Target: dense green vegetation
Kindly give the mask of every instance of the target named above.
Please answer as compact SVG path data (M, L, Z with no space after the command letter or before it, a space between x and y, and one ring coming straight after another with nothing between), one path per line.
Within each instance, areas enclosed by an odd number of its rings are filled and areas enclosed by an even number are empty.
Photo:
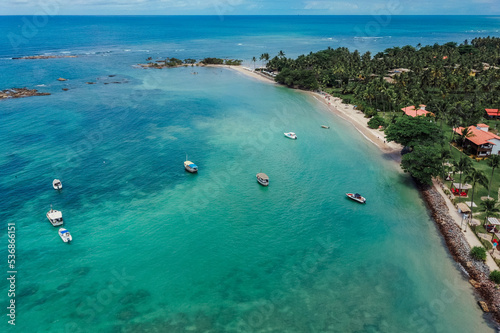
M470 253L472 258L479 261L485 261L486 259L486 249L482 247L476 246L472 248Z
M200 61L202 63L206 65L212 64L215 65L221 65L223 64L228 65L232 65L236 66L241 65L242 61L243 60L229 59L213 58L204 58L204 59Z
M296 59L287 58L282 51L267 63L268 70L278 71L277 82L293 87L314 90L320 88L324 90L331 89L342 96L352 95L354 103L368 109L395 111L409 105L425 104L440 118L445 118L449 122L477 123L483 114L485 108L500 104L500 94L494 92L499 88L500 71L493 66L500 66L500 37L476 38L470 42L466 41L460 45L452 42L443 45L394 47L378 53L374 57L369 51L361 55L357 50L352 52L343 47L335 49L329 48L325 50L300 56Z
M495 270L491 272L489 276L490 279L497 284L500 284L500 271L496 270Z

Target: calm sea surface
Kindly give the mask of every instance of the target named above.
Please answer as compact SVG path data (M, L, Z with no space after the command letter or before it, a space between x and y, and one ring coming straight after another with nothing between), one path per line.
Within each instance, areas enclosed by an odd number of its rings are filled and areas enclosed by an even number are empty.
M25 332L494 332L477 306L473 290L447 252L410 178L399 171L398 165L384 157L348 123L330 113L316 100L306 94L249 79L234 71L212 68L188 68L145 70L131 67L149 57L201 58L208 56L238 58L249 64L252 56L283 50L289 57L338 45L376 52L392 46L441 43L499 34L500 17L392 17L374 33L364 29L376 18L366 16L284 17L49 17L44 25L29 16L0 17L0 90L16 87L35 88L52 95L0 101L0 197L2 221L16 223L16 328L7 324L8 286L4 277L0 285L2 330ZM65 225L75 238L71 245L63 243L44 215L51 206L63 212ZM12 60L15 56L42 55L80 55L76 58L37 60ZM0 261L7 276L7 228L0 235ZM361 192L369 201L364 206L344 198L347 191ZM201 168L198 174L187 174L182 165L187 156ZM254 175L262 170L270 176L270 187L260 187ZM60 193L51 189L52 179L60 178L64 187ZM297 133L299 139L293 142L282 135L289 130Z

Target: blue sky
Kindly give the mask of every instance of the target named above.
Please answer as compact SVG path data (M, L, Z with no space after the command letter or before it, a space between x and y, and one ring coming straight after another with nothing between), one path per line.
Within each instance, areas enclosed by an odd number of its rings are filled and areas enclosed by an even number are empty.
M35 15L39 14L60 15L195 15L257 15L262 14L285 15L412 15L420 14L429 15L449 14L458 15L500 15L500 0L365 0L342 0L338 1L326 0L0 0L0 15Z

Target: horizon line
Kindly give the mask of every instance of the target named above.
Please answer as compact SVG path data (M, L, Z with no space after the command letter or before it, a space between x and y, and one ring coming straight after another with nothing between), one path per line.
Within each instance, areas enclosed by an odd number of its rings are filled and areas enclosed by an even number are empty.
M224 16L222 17L235 16L295 16L379 16L381 15L367 14L226 14L222 15L216 14L98 14L100 15L92 14L54 14L56 15L49 15L53 17L56 16L92 16L96 17L119 16L127 16L131 17L146 16L159 16L157 17L166 16L210 16L217 17ZM463 16L467 17L476 16L481 16L500 17L500 13L498 14L392 14L388 16L399 16L403 17L412 16ZM13 16L20 16L35 15L40 16L40 14L25 13L27 14L0 14L0 17Z

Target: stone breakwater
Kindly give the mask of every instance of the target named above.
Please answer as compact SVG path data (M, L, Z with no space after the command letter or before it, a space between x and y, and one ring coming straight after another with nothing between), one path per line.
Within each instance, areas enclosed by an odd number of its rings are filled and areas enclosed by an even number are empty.
M480 295L486 302L495 320L500 324L500 290L496 289L496 284L489 279L490 270L487 265L482 262L474 260L470 255L470 246L467 242L462 232L450 215L444 199L434 187L421 187L420 189L424 199L429 207L432 216L443 236L449 250L454 259L463 266L470 276L470 278L476 281L474 286Z

